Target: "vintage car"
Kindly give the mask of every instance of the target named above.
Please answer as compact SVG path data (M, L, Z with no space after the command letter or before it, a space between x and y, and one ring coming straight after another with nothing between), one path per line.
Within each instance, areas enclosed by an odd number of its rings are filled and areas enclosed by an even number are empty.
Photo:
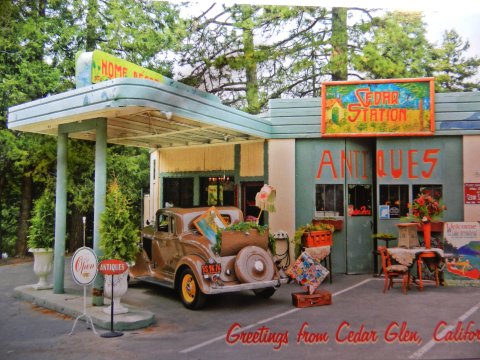
M273 256L268 247L268 231L260 235L258 231L223 231L221 244L199 232L195 224L210 208L165 208L157 211L154 223L143 229L141 243L142 250L138 255L134 266L130 268L130 279L149 282L176 289L185 307L192 309L199 309L204 305L207 295L248 290L252 290L257 296L265 298L272 296L277 288L288 279L278 267ZM243 215L240 209L233 207L216 207L215 211L226 225L243 224Z

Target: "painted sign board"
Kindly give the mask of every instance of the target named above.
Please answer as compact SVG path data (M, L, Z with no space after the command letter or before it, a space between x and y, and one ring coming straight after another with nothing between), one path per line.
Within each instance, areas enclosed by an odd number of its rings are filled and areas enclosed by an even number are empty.
M446 256L446 264L444 272L445 284L448 286L480 286L480 222L446 222L444 226L444 234L445 240L444 249Z
M77 284L82 285L88 285L92 283L97 275L98 269L97 265L98 263L96 255L92 249L87 247L82 247L77 249L72 257L71 262L71 272L74 280Z
M175 88L210 100L220 102L220 99L214 95L197 89L179 82L175 81L156 72L117 57L99 50L95 50L92 52L84 52L78 55L76 61L76 87L78 88L90 85L104 81L119 78L129 78L146 79Z
M128 270L128 264L125 262L121 260L115 259L108 259L100 262L98 268L101 273L105 275L118 275L123 273Z
M464 186L464 192L465 196L464 201L465 204L480 204L480 183L465 183Z
M434 135L434 83L433 78L420 78L418 79L402 79L355 81L323 82L322 87L322 122L321 127L322 137L389 136L419 136Z

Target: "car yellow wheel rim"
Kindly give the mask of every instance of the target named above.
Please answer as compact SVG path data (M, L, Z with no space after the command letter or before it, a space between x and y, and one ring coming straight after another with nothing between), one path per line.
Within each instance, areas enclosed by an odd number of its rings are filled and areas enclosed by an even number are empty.
M196 295L196 291L197 291L194 277L190 274L186 274L183 278L182 281L182 295L186 302L191 303L195 300Z

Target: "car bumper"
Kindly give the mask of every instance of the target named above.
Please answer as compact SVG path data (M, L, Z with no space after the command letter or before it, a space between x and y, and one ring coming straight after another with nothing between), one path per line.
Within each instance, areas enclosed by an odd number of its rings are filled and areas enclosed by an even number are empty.
M246 290L252 290L266 288L270 288L272 287L277 288L284 284L288 282L288 277L284 278L267 281L263 281L251 283L246 283L231 285L224 285L212 284L209 289L209 290L204 293L208 294L218 294L223 293L236 292Z

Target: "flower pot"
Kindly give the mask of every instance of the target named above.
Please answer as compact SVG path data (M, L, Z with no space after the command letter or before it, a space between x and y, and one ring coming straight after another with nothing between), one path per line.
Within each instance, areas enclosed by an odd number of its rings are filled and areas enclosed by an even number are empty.
M114 314L123 314L128 312L128 308L124 307L121 303L121 297L125 295L128 289L128 271L126 271L121 274L117 275L105 275L104 280L104 296L107 298L112 299L112 276L113 278L113 298ZM102 310L107 314L111 314L111 305Z
M53 256L54 254L53 249L49 248L48 249L40 248L35 249L33 248L28 251L34 254L34 262L33 269L34 273L38 276L39 280L37 284L32 286L37 290L53 289L53 286L47 282L48 275L51 273L53 264Z
M315 219L312 219L312 224L315 226L317 226L322 223L324 224L328 224L333 225L335 230L337 231L341 231L343 228L343 220L341 219L326 219L319 218Z

